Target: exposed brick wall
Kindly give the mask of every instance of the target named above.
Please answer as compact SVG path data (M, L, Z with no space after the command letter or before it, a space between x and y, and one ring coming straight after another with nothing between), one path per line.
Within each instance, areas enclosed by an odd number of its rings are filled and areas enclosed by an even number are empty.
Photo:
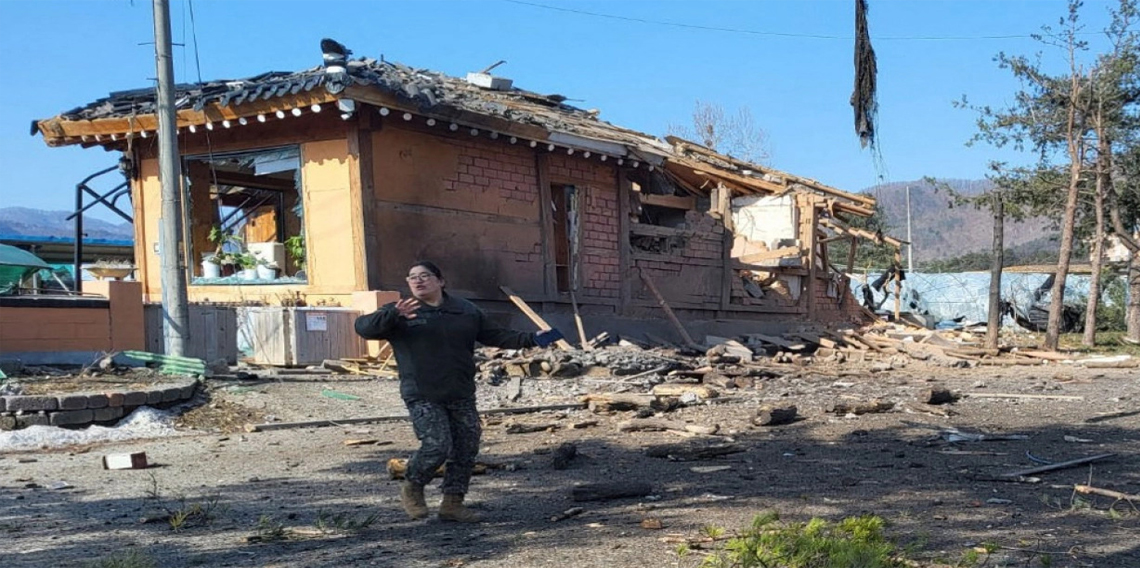
M865 317L857 299L852 292L845 279L839 279L832 287L837 296L833 297L828 294L830 279L826 278L817 279L816 298L816 306L817 320L824 323L855 322L862 321ZM842 306L839 305L842 298Z
M527 148L483 139L453 139L448 142L459 149L458 165L454 172L446 173L443 183L446 191L462 191L496 195L505 201L521 202L536 208L539 198L536 167L533 151Z
M509 215L519 204L528 209L537 211L540 198L536 162L532 151L524 147L480 139L467 140L459 139L450 142L461 149L456 170L443 180L445 190L459 192L463 191L494 195L500 198L504 204L497 212ZM515 262L542 264L542 242L538 241L531 243L516 243L508 252Z
M571 156L551 154L548 159L548 174L553 183L571 183L582 193L580 257L582 295L586 297L605 298L618 298L621 287L621 276L619 272L619 207L617 199L616 168L597 161Z

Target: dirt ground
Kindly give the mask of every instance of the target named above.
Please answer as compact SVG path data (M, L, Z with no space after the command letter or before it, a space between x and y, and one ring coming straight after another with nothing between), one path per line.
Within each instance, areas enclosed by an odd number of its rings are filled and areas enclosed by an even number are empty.
M0 566L73 566L132 550L166 568L205 566L317 567L322 566L474 567L573 565L577 567L698 566L701 552L681 557L664 536L698 537L705 526L741 529L758 513L775 510L786 520L830 519L872 513L888 521L888 534L924 566L958 563L969 550L988 544L995 551L974 565L1140 567L1140 512L1126 501L1074 493L1074 483L1131 494L1140 493L1140 373L1135 369L1083 369L1057 364L1030 367L951 369L915 361L893 370L872 373L870 364L771 366L779 376L757 379L755 388L727 391L718 399L673 410L662 417L720 428L718 435L686 438L670 432L618 432L617 423L633 418L634 412L599 414L581 410L487 417L481 461L502 466L474 479L468 500L486 519L476 526L407 520L396 501L398 485L383 470L388 458L407 456L417 445L406 421L244 432L244 423L343 419L403 414L394 379L303 373L260 374L257 379L211 379L201 405L181 417L181 436L87 447L0 454L0 531L5 536ZM510 402L509 383L479 384L480 408L570 403L586 392L639 388L627 378L524 379L521 398ZM575 484L643 480L653 488L647 497L576 503L569 497ZM645 455L649 446L676 444L734 443L745 451L705 461L674 461ZM796 404L803 419L787 426L761 427L750 422L759 404ZM1093 463L1033 475L1037 483L993 480L1004 473L1106 453L1116 455ZM835 402L876 399L896 403L890 412L842 416L826 412ZM101 455L145 451L153 467L143 470L102 470ZM967 395L957 402L932 409L916 403L922 393L937 384ZM576 443L580 455L564 471L552 468L550 451L566 441ZM950 442L950 430L1014 439ZM507 434L509 424L551 424L558 428L523 434ZM585 512L561 521L551 519L575 506ZM177 531L168 520L180 512L187 517ZM435 485L428 489L429 503L439 503ZM376 444L346 445L346 440L376 440ZM591 420L598 424L580 429L571 425Z

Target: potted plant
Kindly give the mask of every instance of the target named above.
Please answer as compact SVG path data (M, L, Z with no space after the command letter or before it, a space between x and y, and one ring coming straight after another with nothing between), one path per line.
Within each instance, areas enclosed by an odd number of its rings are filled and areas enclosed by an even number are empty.
M211 228L208 239L215 244L215 249L211 256L212 262L220 267L220 276L229 276L235 273L235 265L241 264L237 261L238 253L232 251L241 251L242 239L234 234L232 230L223 230L218 224ZM213 270L206 265L206 257L203 257L203 276L210 277L206 274ZM225 250L229 244L230 251Z
M208 253L203 253L201 262L202 272L202 277L207 278L220 278L222 273L221 268L222 260L219 254L213 252Z
M255 280L257 277L257 273L256 269L258 261L256 257L250 253L246 252L235 255L235 259L237 266L241 268L240 274L241 280Z
M258 258L256 266L256 275L258 280L276 280L278 268L275 262L269 260Z
M303 234L299 234L287 238L284 242L284 245L288 254L299 271L304 271L306 267L306 260L305 239Z

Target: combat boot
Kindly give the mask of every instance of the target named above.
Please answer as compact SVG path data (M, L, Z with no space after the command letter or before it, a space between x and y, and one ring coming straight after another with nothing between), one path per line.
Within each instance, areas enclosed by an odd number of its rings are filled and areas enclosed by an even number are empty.
M406 513L413 519L422 519L428 516L429 512L426 503L424 493L424 486L413 483L409 481L405 481L401 486L400 498L402 506Z
M440 520L468 523L473 523L481 521L480 516L463 505L464 494L444 494L438 515Z

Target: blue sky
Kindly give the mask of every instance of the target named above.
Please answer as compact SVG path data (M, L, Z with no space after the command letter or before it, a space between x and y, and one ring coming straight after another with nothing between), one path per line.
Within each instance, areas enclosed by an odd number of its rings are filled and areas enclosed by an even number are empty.
M539 92L564 94L581 108L599 108L603 120L663 137L671 125L687 124L697 99L717 104L730 112L745 107L768 136L769 166L855 192L879 183L914 180L926 176L973 179L983 177L990 159L1028 159L965 143L974 132L975 114L953 108L950 102L966 94L972 102L1001 106L1009 102L1018 85L992 61L996 53L1034 54L1042 47L1026 36L1056 22L1067 12L1064 0L869 0L869 28L878 59L880 162L856 140L849 101L853 78L854 0L778 0L718 2L507 0L430 1L170 0L175 42L175 72L178 82L197 81L199 60L202 79L243 78L271 70L292 71L320 64L319 39L331 36L361 54L462 76L505 58L494 73L512 78L516 86ZM117 91L151 85L155 75L151 2L144 0L0 0L0 154L0 205L69 210L74 202L74 185L89 174L113 164L117 156L97 148L48 148L40 137L27 134L32 120L50 117ZM1088 33L1101 30L1112 1L1089 0L1082 13ZM1063 56L1055 50L1044 52L1046 66L1063 69ZM97 217L116 221L110 213L96 212Z

